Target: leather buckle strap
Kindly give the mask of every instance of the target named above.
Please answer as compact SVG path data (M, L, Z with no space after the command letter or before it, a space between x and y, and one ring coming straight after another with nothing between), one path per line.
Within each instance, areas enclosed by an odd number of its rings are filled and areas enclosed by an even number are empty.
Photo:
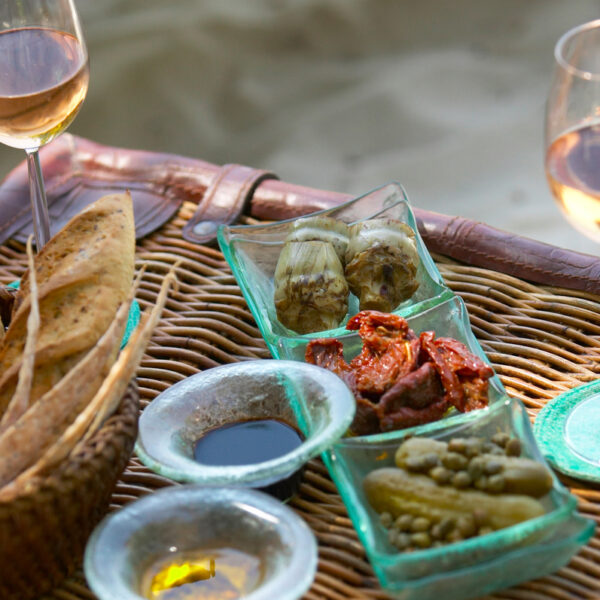
M219 171L205 192L194 215L183 228L182 235L186 240L199 244L209 244L215 241L218 228L221 224L229 224L235 222L245 210L257 186L262 182L268 179L278 179L275 175L267 171L259 170L236 164L226 164Z

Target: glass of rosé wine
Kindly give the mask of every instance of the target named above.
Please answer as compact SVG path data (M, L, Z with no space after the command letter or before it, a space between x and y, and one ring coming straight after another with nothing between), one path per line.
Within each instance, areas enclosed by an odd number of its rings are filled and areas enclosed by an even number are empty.
M561 209L571 224L586 236L600 242L600 19L572 28L560 38L555 47L555 71L552 85L547 100L545 126L545 168L550 188Z
M89 77L88 56L78 17L73 0L0 0L0 142L26 151L35 237L38 252L50 237L50 224L42 175L37 150L63 132L75 117L87 93Z

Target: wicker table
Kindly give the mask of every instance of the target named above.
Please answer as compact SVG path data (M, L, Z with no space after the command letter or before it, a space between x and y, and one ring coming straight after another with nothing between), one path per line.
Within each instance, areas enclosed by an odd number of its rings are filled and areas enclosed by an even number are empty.
M496 271L459 263L441 255L433 255L446 282L467 303L474 332L509 393L525 402L532 420L545 403L563 391L599 377L600 371L600 297L584 292L535 285ZM197 205L185 201L174 218L138 244L136 267L147 266L138 297L142 309L153 304L164 275L175 262L181 261L177 270L180 286L171 296L137 375L142 409L171 384L200 371L234 361L270 357L238 287L219 249L187 242L182 236L182 228L193 216ZM311 527L319 542L318 573L305 600L381 599L390 597L381 590L332 481L320 460L313 460L307 468L301 488L291 505ZM600 535L596 535L567 566L553 575L495 594L493 598L528 600L586 598L600 597ZM173 483L151 472L133 456L112 495L111 511ZM24 247L13 239L0 247L0 283L8 283L21 275L25 267ZM48 596L45 600L94 600L80 570ZM579 500L580 512L597 521L600 517L600 491L580 482L565 481Z

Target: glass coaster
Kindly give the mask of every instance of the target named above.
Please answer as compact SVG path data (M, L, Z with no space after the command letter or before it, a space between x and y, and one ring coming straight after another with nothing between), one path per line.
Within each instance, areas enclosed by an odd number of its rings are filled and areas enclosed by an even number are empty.
M534 425L534 433L541 450L549 462L562 473L578 479L596 482L600 482L600 381L593 381L561 394L546 405L536 418Z

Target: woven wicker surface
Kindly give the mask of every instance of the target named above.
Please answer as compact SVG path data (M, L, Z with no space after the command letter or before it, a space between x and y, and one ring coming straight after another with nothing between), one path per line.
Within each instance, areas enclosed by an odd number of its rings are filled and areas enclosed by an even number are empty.
M42 480L39 485L33 486L9 503L0 503L0 599L5 600L33 600L42 592L50 591L78 567L89 536L106 511L111 501L111 493L132 452L137 433L137 419L139 407L136 385L132 381L116 412L90 439L79 452Z
M600 372L600 298L571 291L541 287L490 271L457 264L435 256L446 283L467 302L474 331L509 392L524 401L532 417L549 400L561 392L597 377ZM164 275L172 264L182 259L178 268L179 290L172 295L138 372L138 383L142 408L166 388L185 377L219 364L270 356L230 270L217 249L196 246L181 239L181 228L192 215L194 206L185 204L175 219L141 243L138 249L137 266L148 265L137 299L143 308L153 303ZM305 599L383 599L388 597L379 587L334 485L321 462L317 459L308 465L300 492L291 502L291 506L306 519L318 538L320 555L318 573ZM600 533L565 568L553 575L495 594L493 598L524 600L587 598L600 597ZM134 457L130 462L113 495L111 508L115 510L171 482L150 472ZM25 260L22 246L12 242L0 249L0 282L5 283L20 276L24 269ZM80 572L53 592L46 600L94 600ZM570 482L570 487L580 500L580 511L596 521L600 520L600 492L578 482Z

